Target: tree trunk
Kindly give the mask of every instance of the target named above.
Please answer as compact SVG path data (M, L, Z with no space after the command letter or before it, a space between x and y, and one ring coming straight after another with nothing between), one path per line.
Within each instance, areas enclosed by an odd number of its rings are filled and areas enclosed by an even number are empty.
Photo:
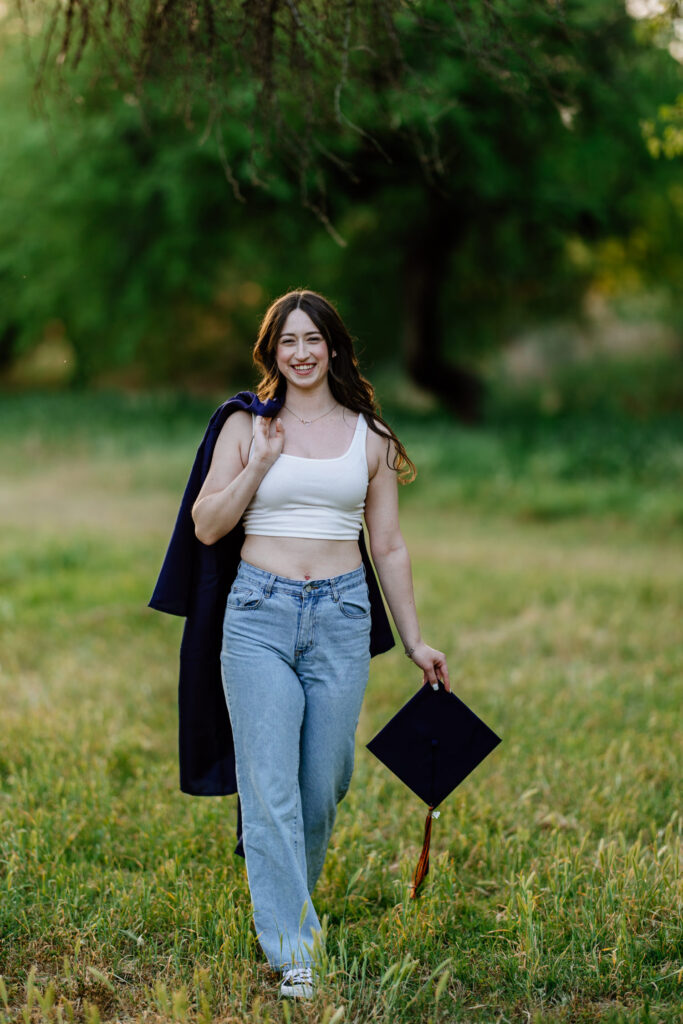
M4 330L0 332L0 372L4 372L10 369L15 357L15 345L19 332L16 323L10 323Z
M403 279L404 351L407 370L412 380L421 387L437 396L457 419L465 423L475 423L481 419L484 386L480 378L470 370L447 362L443 352L443 334L439 311L441 292L447 271L449 255L458 238L457 228L453 224L453 208L445 208L433 203L428 215L407 240Z

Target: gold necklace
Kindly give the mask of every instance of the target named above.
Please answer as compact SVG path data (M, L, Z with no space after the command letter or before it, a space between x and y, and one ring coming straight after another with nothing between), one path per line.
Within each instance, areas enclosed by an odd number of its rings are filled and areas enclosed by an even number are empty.
M314 422L330 414L339 404L335 402L333 406L324 413L318 416L308 420L301 417L292 410L285 404L284 408L297 418L303 425L309 425Z

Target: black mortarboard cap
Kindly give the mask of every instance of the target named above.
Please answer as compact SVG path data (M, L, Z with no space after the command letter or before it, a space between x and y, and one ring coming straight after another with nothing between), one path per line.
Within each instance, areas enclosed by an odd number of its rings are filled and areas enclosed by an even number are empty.
M460 698L440 685L437 691L425 683L367 745L368 749L389 768L429 806L423 848L411 889L411 896L415 897L422 881L429 869L429 850L432 818L434 810L457 785L502 741Z

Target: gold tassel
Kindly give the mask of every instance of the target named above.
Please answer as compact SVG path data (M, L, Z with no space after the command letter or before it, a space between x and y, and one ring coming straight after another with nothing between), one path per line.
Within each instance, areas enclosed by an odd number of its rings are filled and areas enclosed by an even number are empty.
M419 888L429 871L429 857L431 833L432 821L434 808L430 806L426 818L423 846L418 863L416 867L410 893L410 898L413 899L417 897Z

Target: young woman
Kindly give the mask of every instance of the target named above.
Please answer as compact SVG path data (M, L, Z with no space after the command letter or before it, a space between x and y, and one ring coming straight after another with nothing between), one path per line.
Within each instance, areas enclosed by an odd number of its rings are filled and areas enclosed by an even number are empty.
M221 663L223 684L233 735L247 872L258 938L271 966L284 972L279 989L282 996L309 997L313 990L311 963L320 923L310 897L323 866L338 804L347 791L353 770L355 733L369 672L371 607L359 539L364 516L372 557L386 601L407 654L423 672L423 683L450 685L445 655L423 642L415 608L409 556L398 522L397 477L415 472L400 441L376 412L372 388L359 372L350 336L334 306L316 292L294 290L275 301L265 314L253 354L262 376L257 392L259 400L280 399L277 419L236 410L226 421L215 444L210 468L191 510L197 539L211 546L242 522L245 534L241 560L225 606Z

